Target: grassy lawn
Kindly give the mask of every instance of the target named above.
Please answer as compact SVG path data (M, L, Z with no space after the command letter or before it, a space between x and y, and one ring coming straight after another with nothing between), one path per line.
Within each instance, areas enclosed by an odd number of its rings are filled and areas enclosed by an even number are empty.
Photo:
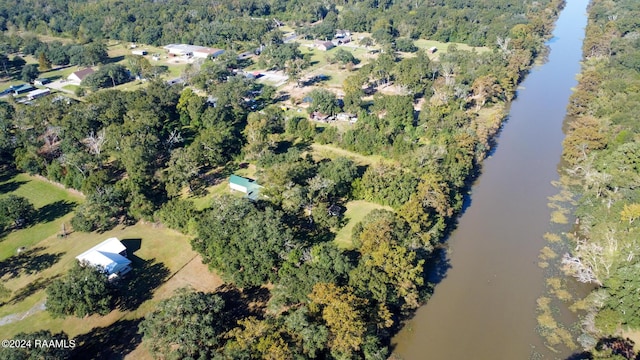
M191 248L188 237L172 230L157 228L150 224L139 224L130 227L118 228L101 234L95 233L73 233L65 239L60 239L54 236L43 240L37 245L51 254L61 254L58 261L50 267L38 273L22 275L5 281L5 286L14 291L14 297L24 291L30 284L39 283L39 288L20 302L7 304L0 307L0 318L9 314L23 312L45 299L44 289L52 278L65 273L73 264L76 256L106 239L110 237L119 237L129 248L129 258L133 261L134 269L125 281L135 283L134 293L129 296L127 304L106 316L93 316L83 319L72 317L64 319L54 319L45 311L39 312L23 320L0 327L0 334L6 338L23 331L35 331L39 329L49 329L54 332L64 330L72 337L89 331L96 326L108 326L120 318L131 319L140 318L153 309L154 304L160 299L155 296L156 292L168 298L174 289L187 285L197 286L200 281L204 284L221 283L214 274L208 272L204 266L200 266L198 271L191 271L191 276L177 277L177 273L188 265L197 255ZM194 265L198 268L199 260ZM172 281L175 277L179 281ZM162 288L169 285L169 289Z
M81 88L81 86L70 84L69 85L65 85L64 84L63 89L71 91L75 93L76 90L80 88Z
M47 78L53 81L60 79L65 79L73 72L78 70L78 67L72 66L67 66L69 67L59 68L53 70L41 73L39 77L46 78Z
M81 196L73 194L47 181L24 174L18 174L0 183L0 195L11 194L27 198L37 210L38 222L30 227L8 233L0 238L0 262L15 253L16 249L23 246L30 247L47 237L54 236L60 232L63 223L68 223L72 216L72 211L76 204L82 201Z
M369 165L383 162L384 158L379 155L368 156L360 154L347 150L328 144L319 144L315 143L311 145L312 149L312 153L315 158L321 159L326 158L333 159L340 156L346 157L354 161L359 165Z
M38 223L28 228L9 233L0 239L0 281L11 291L11 295L0 303L0 319L6 316L24 313L44 303L46 295L45 289L53 280L65 274L74 263L76 256L111 236L121 239L129 251L129 257L133 263L133 270L121 284L121 300L116 309L106 316L92 316L81 319L71 317L64 319L52 318L47 311L36 310L30 315L0 327L0 337L9 338L20 332L31 332L46 328L54 332L65 331L71 338L98 339L126 328L128 334L136 334L138 320L154 308L157 302L172 295L175 289L186 286L202 291L212 291L223 282L202 264L199 255L191 249L190 238L175 231L150 224L139 223L133 226L125 227L120 226L104 233L88 233L74 232L63 238L58 238L62 223L68 223L73 214L73 207L82 201L82 197L46 181L23 174L5 174L0 180L0 194L14 194L27 197L38 210ZM28 248L21 256L12 256L20 245ZM118 339L107 341L102 338L103 343L117 343Z
M219 169L215 169L206 174L215 180L216 184L209 186L204 189L203 195L189 197L185 190L184 196L189 198L194 204L197 210L202 210L209 207L211 203L211 199L225 194L233 194L244 198L244 194L237 192L231 192L229 187L228 176L222 174L218 174ZM255 165L251 164L246 167L235 171L234 174L248 178L255 179L257 169Z
M352 232L355 225L356 224L364 219L372 210L379 209L393 210L389 207L380 205L362 200L355 200L347 203L346 206L345 218L348 222L344 227L339 230L334 241L339 248L349 249L353 247L352 238Z
M491 50L487 47L473 47L463 43L446 43L433 40L420 39L413 41L417 48L424 49L429 49L434 47L438 48L435 54L430 55L431 59L437 58L439 54L447 53L449 46L455 44L459 50L471 51L475 49L475 51L480 52L485 52Z

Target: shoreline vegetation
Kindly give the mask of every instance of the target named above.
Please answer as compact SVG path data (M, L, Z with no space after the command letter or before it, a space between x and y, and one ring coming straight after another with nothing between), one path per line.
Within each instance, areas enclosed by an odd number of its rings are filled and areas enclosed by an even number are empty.
M592 0L589 9L589 17L583 48L584 59L578 85L570 100L563 158L567 165L563 180L575 203L574 212L576 231L571 237L573 248L562 257L562 264L566 272L580 281L595 286L585 299L578 300L574 307L582 311L581 334L577 339L586 352L571 357L578 359L635 359L639 351L640 303L638 292L640 285L640 232L637 220L640 216L640 128L637 117L639 103L640 67L637 62L640 57L640 2L624 0L616 2Z
M295 25L296 31L312 38L332 37L338 28L349 28L367 35L356 41L379 52L360 60L336 49L320 61L335 64L344 61L342 92L323 86L321 78L305 79L304 72L315 61L302 54L297 43L283 43L281 33L266 8L245 8L243 3L188 13L177 4L163 10L150 4L137 18L116 15L121 8L106 9L103 1L75 6L75 11L87 18L110 19L108 38L158 45L177 39L170 33L184 24L152 25L147 16L188 15L194 28L185 29L183 39L228 49L228 55L190 67L182 75L189 87L183 90L152 78L145 87L130 91L94 88L81 102L37 101L30 105L2 101L0 152L7 167L42 176L87 195L71 209L74 242L87 236L94 242L115 227L128 231L137 221L159 222L180 232L157 254L144 247L153 229L145 229L133 274L174 271L166 246L191 246L226 284L215 291L178 290L173 297L152 295L164 278L123 279L147 289L146 302L130 305L126 291L103 284L94 276L95 285L112 293L99 300L60 297L58 289L81 270L58 264L47 289L70 307L67 313L52 313L46 328L15 326L13 332L59 331L64 318L78 326L76 303L93 319L105 311L124 312L127 317L81 335L102 334L108 345L100 351L151 357L259 358L282 359L296 358L375 359L390 355L390 338L428 297L434 285L424 282L433 251L454 227L465 197L505 117L505 105L514 97L518 85L541 54L564 2L555 0L531 3L510 2L510 12L489 6L478 8L477 17L492 20L480 38L474 22L459 21L464 15L451 6L418 7L409 2L376 6L366 2L308 10L309 3L293 1L276 16ZM66 56L85 51L73 61L110 61L95 23L87 21L80 30L60 13L54 22L36 24L25 18L23 23L4 24L4 47L46 59L53 47L34 36L18 37L15 30L65 34L82 41L82 47L66 46ZM248 65L285 72L291 83L277 89L232 72ZM249 176L262 186L257 202L228 193L226 180L231 173ZM488 47L491 51L465 51L452 44L434 58L411 43L416 37ZM347 126L311 121L305 113L335 115L341 111L354 114L358 121ZM269 44L250 64L240 62L235 52L256 46L256 41ZM115 84L123 68L107 67L100 71L106 85ZM108 332L120 329L132 335L132 343L121 346ZM96 344L81 341L71 356L92 355ZM232 44L214 34L235 29L230 26L248 27L244 33L229 33ZM150 23L144 33L117 19ZM195 27L206 19L208 32L197 32ZM4 72L17 71L15 56ZM23 231L17 226L6 225L5 232ZM127 65L146 67L137 57ZM43 285L32 296L44 298ZM311 99L303 106L300 91ZM29 13L19 5L10 11ZM310 14L311 18L296 18L296 14ZM213 38L198 38L209 32Z

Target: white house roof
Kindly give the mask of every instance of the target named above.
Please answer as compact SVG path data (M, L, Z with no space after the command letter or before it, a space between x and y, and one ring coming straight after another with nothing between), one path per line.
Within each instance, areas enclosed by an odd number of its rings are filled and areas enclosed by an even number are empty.
M93 266L99 267L105 270L108 275L117 273L126 268L131 264L130 260L119 254L127 249L117 238L110 238L86 251L75 258L81 262L85 262Z
M212 48L194 45L184 44L170 44L163 47L171 53L181 54L198 53L208 55L218 55L225 51L221 49Z

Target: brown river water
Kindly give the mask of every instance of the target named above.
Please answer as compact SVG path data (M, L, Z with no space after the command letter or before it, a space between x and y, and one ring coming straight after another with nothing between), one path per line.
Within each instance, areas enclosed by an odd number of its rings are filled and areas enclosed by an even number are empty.
M550 182L557 180L563 137L562 126L571 89L577 83L576 76L580 71L581 49L587 18L586 11L588 0L569 0L557 20L552 39L548 43L550 50L547 61L533 69L522 84L510 108L509 116L499 136L494 153L484 163L482 173L472 188L469 205L447 243L447 253L442 261L447 267L431 298L414 316L394 339L394 354L405 360L424 359L447 360L469 359L488 360L544 359L565 358L568 354L548 352L536 330L536 299L544 294L546 273L537 265L540 250L545 245L544 234L551 230L548 197L558 192Z

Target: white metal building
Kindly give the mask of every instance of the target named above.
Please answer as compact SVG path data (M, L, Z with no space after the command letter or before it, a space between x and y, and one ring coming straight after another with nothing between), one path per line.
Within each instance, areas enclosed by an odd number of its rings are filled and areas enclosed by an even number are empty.
M112 279L125 274L131 271L131 261L127 257L126 247L116 238L110 238L77 256L76 259L82 263L99 268L105 272L109 279Z

